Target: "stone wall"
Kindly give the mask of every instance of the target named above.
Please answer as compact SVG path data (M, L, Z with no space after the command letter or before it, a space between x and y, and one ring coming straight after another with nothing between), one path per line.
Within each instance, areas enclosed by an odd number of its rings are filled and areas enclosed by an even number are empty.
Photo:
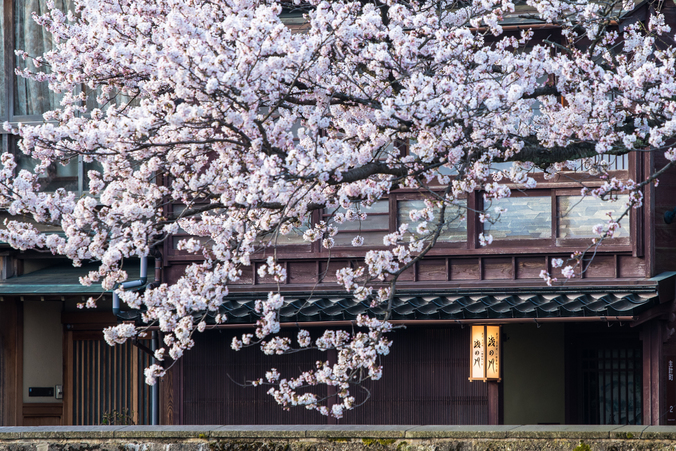
M583 451L676 450L676 427L663 426L503 426L235 426L182 426L0 427L0 451L263 451L533 451L537 450L566 451Z

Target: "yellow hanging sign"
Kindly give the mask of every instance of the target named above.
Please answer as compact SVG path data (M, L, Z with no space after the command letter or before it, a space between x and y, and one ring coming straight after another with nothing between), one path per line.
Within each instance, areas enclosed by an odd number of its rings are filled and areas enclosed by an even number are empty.
M500 381L501 351L500 330L500 326L472 326L471 331L470 356L470 381L480 380L485 381Z

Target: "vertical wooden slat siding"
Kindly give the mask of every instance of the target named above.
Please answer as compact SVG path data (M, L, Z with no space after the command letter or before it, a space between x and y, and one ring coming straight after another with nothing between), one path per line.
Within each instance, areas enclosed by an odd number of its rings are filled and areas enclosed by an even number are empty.
M84 397L83 401L84 421L88 424L92 424L91 419L91 406L90 402L91 398L91 394L90 390L91 386L91 365L85 364L83 368L85 374L84 378L85 382L85 386ZM91 347L87 340L84 344L85 352L85 356L86 362L91 362Z
M122 379L120 376L120 370L122 363L121 358L121 354L122 348L118 346L114 346L115 358L115 365L113 368L113 372L115 379L115 400L112 407L114 409L122 403Z
M134 406L132 415L134 419L134 423L139 425L139 409L138 382L137 384L139 361L138 363L138 358L133 358L134 353L130 352L130 362L132 370L128 375L131 387L132 397L130 405ZM135 350L138 348L132 348Z
M125 375L124 369L128 368L129 363L127 358L128 354L126 351L126 347L122 346L119 350L121 355L121 364L117 370L118 372L121 384L120 393L121 393L119 407L126 406L129 402L128 400L129 390L127 382Z
M84 392L83 389L83 380L82 373L83 375L82 362L83 358L82 351L83 342L74 340L75 353L77 356L77 364L76 369L74 372L74 392L77 396L77 400L74 406L74 425L82 424L83 421L81 405Z
M103 346L102 352L103 352L102 360L103 368L102 375L103 399L103 403L102 408L105 413L111 410L110 399L110 377L109 373L110 369L108 362L110 355L110 346Z
M364 383L372 395L366 404L346 414L339 424L488 424L488 400L487 385L482 382L470 383L467 379L469 368L469 331L461 328L410 328L392 333L393 344L390 354L381 360L384 368L382 380ZM327 424L327 418L307 409L293 409L286 413L266 394L267 388L243 388L236 384L261 377L272 367L277 368L283 377L295 377L301 369L315 368L316 360L326 361L328 354L317 352L298 353L288 356L264 356L257 347L235 352L229 348L234 332L228 331L202 333L194 338L200 342L183 357L183 424ZM358 402L364 399L364 393L355 388L353 392ZM318 331L311 331L313 337L318 335ZM319 395L326 393L323 387Z
M72 383L71 388L72 392L73 404L71 424L80 424L80 421L78 417L80 410L78 407L80 404L80 396L81 392L78 384L80 372L79 363L80 359L79 354L79 346L80 342L76 341L72 341L73 350L74 358L74 363Z
M101 388L100 383L101 379L100 368L101 362L100 358L101 346L101 340L93 342L95 354L95 364L94 368L95 372L94 399L94 424L100 424L102 420L100 413L102 408L101 403Z
M117 413L131 416L135 424L148 424L150 420L149 389L143 384L142 371L149 362L148 358L130 343L110 347L103 340L87 338L79 339L75 336L70 346L72 350L71 371L72 377L69 383L73 390L71 419L74 425L89 425L102 424L105 414Z

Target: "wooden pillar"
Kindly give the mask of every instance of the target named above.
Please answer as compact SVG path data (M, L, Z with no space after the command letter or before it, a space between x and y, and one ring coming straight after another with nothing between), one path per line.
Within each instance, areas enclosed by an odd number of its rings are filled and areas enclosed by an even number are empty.
M23 305L18 299L5 297L0 303L0 357L2 361L0 379L0 426L23 426Z
M666 406L663 379L663 343L662 322L658 320L653 320L644 324L641 337L643 348L643 425L659 425L666 412L662 412L662 408Z
M500 410L499 393L500 391L499 382L491 381L487 382L488 394L488 425L498 425L500 422Z
M63 356L63 410L62 425L73 425L73 417L74 395L73 391L74 379L73 371L74 367L73 336L73 332L69 330L64 333Z
M159 425L169 425L178 424L177 417L175 413L176 409L175 373L174 368L170 368L166 373L164 377L156 383L159 383Z
M170 424L179 425L183 424L183 357L177 361L160 381L160 424Z

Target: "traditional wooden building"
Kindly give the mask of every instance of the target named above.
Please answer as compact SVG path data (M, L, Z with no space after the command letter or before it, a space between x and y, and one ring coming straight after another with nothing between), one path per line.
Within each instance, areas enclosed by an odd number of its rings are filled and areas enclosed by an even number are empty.
M522 424L527 423L676 424L676 386L673 369L676 353L676 224L667 224L663 217L676 206L676 171L662 176L659 187L646 187L644 207L634 211L618 236L603 244L576 277L565 284L547 287L539 277L540 270L551 270L553 258L565 258L590 242L592 226L617 204L602 204L590 198L581 199L576 173L554 180L539 179L537 189L521 191L492 205L508 209L497 224L482 224L473 215L446 231L437 247L400 279L392 320L403 327L392 334L392 353L383 358L383 380L367 385L371 398L361 407L346 414L342 424ZM86 424L126 421L150 425L154 417L162 424L318 424L336 421L305 410L285 412L261 389L240 387L241 382L261 377L270 366L291 374L334 356L311 353L267 357L255 348L236 353L230 349L231 339L256 321L252 303L277 285L257 274L258 260L231 289L223 308L229 323L196 336L196 347L177 363L154 392L143 384L142 369L150 363L151 340L109 348L102 339L101 328L135 316L131 312L114 316L109 293L104 294L96 312L78 310L75 305L99 290L78 285L78 277L91 268L74 268L59 258L2 247L0 265L0 425ZM352 248L339 234L330 259L322 247L292 238L277 250L289 276L282 288L287 302L281 313L284 330L293 333L299 326L315 332L330 327L349 328L359 312L379 313L348 296L335 282L335 268L361 264L365 250ZM0 119L16 122L36 120L58 100L38 86L12 77L13 56L0 50L2 66ZM366 249L376 248L421 201L418 193L401 189L375 205L361 228ZM469 381L472 325L501 325L500 381ZM2 0L5 50L40 44L46 39L15 2ZM174 281L195 258L174 248L177 237L162 248L148 281ZM609 161L614 176L641 179L664 163L658 154L634 153ZM83 190L86 163L79 162L51 173L49 183ZM466 198L466 206L475 211L483 205L481 191ZM486 247L479 246L479 234L489 229L496 241ZM15 138L2 134L2 149L14 149ZM646 4L635 10L632 20L646 18ZM43 2L26 2L26 11L39 9ZM583 179L587 187L601 184L601 180Z

